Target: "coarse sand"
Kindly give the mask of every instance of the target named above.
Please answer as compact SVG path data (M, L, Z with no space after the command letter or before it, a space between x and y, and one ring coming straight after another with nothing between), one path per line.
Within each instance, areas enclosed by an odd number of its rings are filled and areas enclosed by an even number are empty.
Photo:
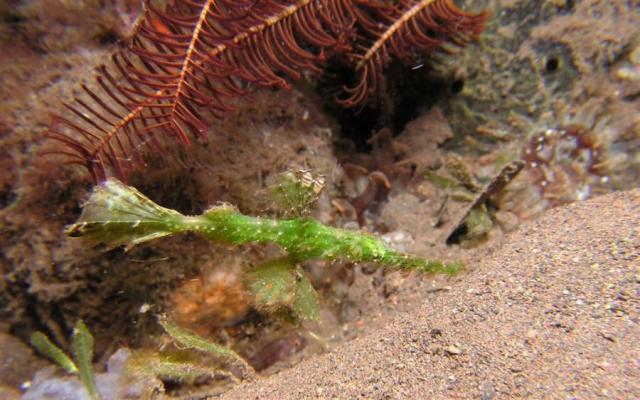
M588 399L597 398L640 399L640 330L639 326L640 274L640 189L603 196L550 211L509 235L482 258L470 263L469 271L451 283L451 291L426 292L415 299L421 303L413 311L394 315L380 328L272 376L245 383L224 394L222 399L356 399L474 399L529 398Z

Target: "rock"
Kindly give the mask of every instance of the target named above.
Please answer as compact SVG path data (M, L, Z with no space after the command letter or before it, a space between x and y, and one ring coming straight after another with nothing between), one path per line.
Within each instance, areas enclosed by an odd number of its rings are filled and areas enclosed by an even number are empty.
M0 386L5 386L15 388L20 388L22 384L26 381L39 369L44 367L46 363L37 357L30 347L12 335L0 333Z
M447 354L450 355L458 355L462 353L462 351L458 346L454 345L450 345L444 349Z

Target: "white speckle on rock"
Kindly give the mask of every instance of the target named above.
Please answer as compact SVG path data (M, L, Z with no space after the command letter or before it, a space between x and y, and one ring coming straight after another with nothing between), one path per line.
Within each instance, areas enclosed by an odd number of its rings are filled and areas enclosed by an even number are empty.
M387 233L380 238L383 242L394 250L401 252L407 252L407 247L414 243L414 239L408 232L398 230Z

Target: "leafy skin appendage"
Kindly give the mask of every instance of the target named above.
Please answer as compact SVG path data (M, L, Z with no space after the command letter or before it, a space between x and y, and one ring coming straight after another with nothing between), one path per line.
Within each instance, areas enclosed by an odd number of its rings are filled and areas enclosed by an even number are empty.
M202 352L210 354L221 359L229 361L240 366L246 376L251 376L256 373L251 366L239 355L232 350L228 348L209 341L194 333L185 329L181 328L162 316L160 323L165 330L171 337L175 341L186 348L195 349Z
M95 84L80 86L84 94L65 105L67 116L54 116L52 127L44 134L63 145L43 152L63 155L67 163L83 165L91 174L95 183L112 176L125 180L133 167L143 165L146 152L169 153L168 137L188 146L193 136L204 142L211 119L223 118L231 112L236 99L249 93L249 86L287 88L306 71L320 72L323 62L334 55L346 58L358 72L359 80L355 87L346 89L346 97L339 100L345 106L356 107L379 92L384 70L393 56L408 62L441 48L447 42L461 47L480 34L487 17L486 13L471 14L460 9L450 0L401 0L395 5L365 0L168 0L165 9L159 9L146 0L144 16L129 47L114 54L110 66L99 66Z

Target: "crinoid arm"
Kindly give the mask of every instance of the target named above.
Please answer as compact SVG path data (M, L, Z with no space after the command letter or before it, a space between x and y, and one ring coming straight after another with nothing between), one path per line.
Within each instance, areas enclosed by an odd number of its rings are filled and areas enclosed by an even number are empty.
M487 12L474 13L465 11L456 5L453 0L400 0L396 2L377 2L370 0L356 0L357 40L353 51L347 56L356 70L356 84L344 87L344 96L337 101L347 107L357 107L381 94L384 70L393 58L398 59L407 64L415 63L438 51L452 51L457 47L463 47L478 36L483 31L485 22L489 15Z
M217 1L211 0L169 0L165 9L159 9L148 0L145 4L145 13L130 47L115 54L109 65L99 67L95 83L81 85L82 93L64 107L67 112L65 116L54 116L52 126L45 134L63 146L45 151L62 155L68 163L83 165L97 183L112 175L124 181L132 169L144 163L145 152L165 152L174 140L187 146L194 137L205 142L211 118L225 118L232 109L235 99L247 94L249 85L288 88L290 80L299 79L304 70L319 70L328 53L347 49L354 21L351 0L260 0Z
M446 51L466 45L482 31L488 13L469 13L456 6L452 0L400 0L396 2L379 2L371 0L167 0L166 7L160 8L146 0L144 15L128 48L115 53L108 65L100 66L95 81L81 85L80 94L64 105L66 114L54 116L52 125L44 134L59 144L43 153L61 155L67 163L82 165L97 183L112 176L124 181L135 167L145 165L145 156L151 153L167 154L174 143L189 144L194 139L206 141L211 120L228 117L238 99L248 94L251 87L276 87L286 89L306 71L320 72L325 60L335 55L346 58L356 71L357 83L345 89L345 96L338 101L348 107L359 106L380 94L384 70L393 57L408 62L437 51Z

